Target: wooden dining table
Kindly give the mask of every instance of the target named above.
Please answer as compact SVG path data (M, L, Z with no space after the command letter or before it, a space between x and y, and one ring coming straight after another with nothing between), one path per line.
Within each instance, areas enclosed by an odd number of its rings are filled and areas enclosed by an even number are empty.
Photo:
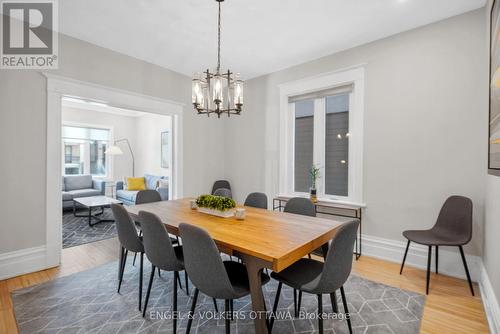
M263 269L267 268L277 272L281 271L318 248L325 247L335 234L338 228L353 219L343 218L328 219L305 216L250 207L245 207L246 213L244 220L238 220L234 217L224 218L206 214L190 208L190 198L128 206L124 206L135 220L140 221L138 215L139 211L146 211L154 213L162 220L168 232L174 235L179 235L179 224L188 223L205 229L214 240L221 251L229 255L235 255L241 258L247 267L253 311L255 311L255 333L267 333L265 305L262 290L261 274Z

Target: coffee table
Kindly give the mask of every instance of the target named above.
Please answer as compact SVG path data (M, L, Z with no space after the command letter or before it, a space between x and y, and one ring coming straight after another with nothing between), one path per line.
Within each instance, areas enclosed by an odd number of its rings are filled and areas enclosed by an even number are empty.
M114 219L100 219L100 215L104 214L104 208L109 208L113 204L123 204L122 202L113 198L105 196L93 196L91 197L85 197L77 198L73 199L73 213L75 217L87 217L89 226L93 226L100 223L105 222L114 222ZM77 215L76 210L77 205L86 209L88 209L88 214L84 215ZM96 213L92 213L92 209L100 208L100 211ZM92 222L93 218L96 222Z

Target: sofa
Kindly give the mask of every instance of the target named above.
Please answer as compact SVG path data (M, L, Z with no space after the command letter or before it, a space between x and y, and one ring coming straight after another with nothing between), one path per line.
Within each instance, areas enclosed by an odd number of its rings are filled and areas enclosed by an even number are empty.
M168 184L168 177L162 176L158 176L147 174L144 175L146 189L155 190L159 192L162 200L168 200L169 187ZM116 182L116 199L120 200L126 205L134 205L138 191L136 190L127 190L126 186L123 181Z
M93 180L91 175L69 175L62 177L62 193L63 209L73 207L73 199L76 198L82 197L101 196L105 194L105 181L101 181Z

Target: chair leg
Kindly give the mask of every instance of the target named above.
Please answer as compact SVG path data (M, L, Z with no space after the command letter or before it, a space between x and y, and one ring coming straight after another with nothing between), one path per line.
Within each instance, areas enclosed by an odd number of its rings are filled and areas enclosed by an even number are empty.
M136 259L137 255L137 253L135 253L134 256L133 262L133 266L135 266ZM140 238L142 235L142 230L140 230L139 235Z
M178 283L180 289L183 289L180 277L180 275L177 275L177 279Z
M318 319L318 332L321 334L323 333L323 319L322 312L323 314L322 305L322 295L320 294L317 295L318 303L318 313L317 311Z
M158 276L161 277L161 271L159 267L157 269L158 272Z
M432 252L432 246L428 246L428 257L427 268L426 285L426 293L428 296L429 291L430 275L430 271Z
M228 299L226 299L225 302L225 332L226 334L230 334L230 319L228 315L230 307L230 303Z
M311 254L309 252L308 257L310 260L311 258Z
M120 246L120 251L118 267L118 280L120 280L122 269L124 254L125 251L123 247Z
M155 274L156 268L153 264L148 286L145 300L144 304L143 313L143 317L145 317L147 307L150 295L151 289Z
M302 291L299 290L298 296L298 300L297 311L298 315L300 315L301 304L302 298Z
M234 302L232 298L230 301L230 320L234 320Z
M298 317L297 302L297 291L298 290L294 289L294 297L293 295L294 301L294 316L297 317Z
M438 260L439 246L436 245L435 248L436 253L435 254L435 273L438 274Z
M462 246L459 246L461 256L464 266L466 274L468 281L469 287L471 291L472 296L475 296L472 283L469 272L466 260Z
M349 332L351 334L352 334L352 326L349 312L346 298L345 293L343 286L339 288L341 292L342 302L344 306L344 311L346 316Z
M339 313L338 308L338 304L336 298L336 291L335 291L331 293L330 292L330 296L332 307L332 311L335 313Z
M128 254L128 250L125 250L123 261L121 269L120 277L119 282L117 293L118 292L119 294L121 286L123 278L126 262Z
M199 291L196 287L195 289L193 299L190 310L188 322L186 330L186 334L188 334L190 333L190 329L192 325L192 322L194 317L194 313L197 301Z
M217 302L215 298L211 298L213 299L214 308L217 313L219 312L218 309L218 307Z
M176 270L174 273L173 284L173 315L172 313L173 321L173 332L174 334L176 333L177 317L177 281L181 281L179 279L179 274Z
M281 291L283 282L279 282L276 294L275 299L273 306L272 314L271 315L271 319L269 325L269 330L267 331L271 332L275 319Z
M190 294L189 289L188 276L187 271L184 271L184 275L186 288L186 293L189 297Z
M143 280L143 267L144 257L144 253L141 252L140 255L140 266L139 285L139 311L141 311L142 303L142 298Z
M409 248L410 244L410 240L408 240L406 248L403 259L400 270L400 276L402 273L403 269L407 255Z

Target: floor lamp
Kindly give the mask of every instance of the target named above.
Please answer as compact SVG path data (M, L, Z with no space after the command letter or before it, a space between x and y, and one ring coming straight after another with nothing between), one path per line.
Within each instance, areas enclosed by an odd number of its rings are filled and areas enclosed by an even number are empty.
M132 161L132 177L135 177L135 162L134 155L129 142L128 139L124 138L125 139L121 139L114 141L114 145L110 146L105 152L105 154L114 156L117 155L123 155L123 152L116 144L120 142L126 142L127 145L131 155Z

